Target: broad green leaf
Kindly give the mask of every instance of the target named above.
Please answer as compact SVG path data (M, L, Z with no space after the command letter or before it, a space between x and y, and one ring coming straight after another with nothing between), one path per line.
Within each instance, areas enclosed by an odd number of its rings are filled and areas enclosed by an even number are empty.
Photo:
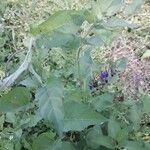
M97 144L101 146L103 146L110 149L114 149L113 141L110 137L106 136L101 136L97 137L94 137L91 139L93 143Z
M143 54L142 59L146 58L150 58L150 50L145 50L147 51Z
M112 2L110 6L108 7L106 15L111 16L118 12L120 9L123 3L123 0L112 0ZM107 1L108 0L106 0L106 1Z
M48 50L54 47L61 47L61 48L70 50L75 49L78 47L79 43L79 39L77 38L78 37L72 34L68 34L59 32L53 32L55 33L51 33L43 34L37 38L36 43L36 48L41 49L44 51L46 51L48 48Z
M93 3L93 11L96 16L97 16L100 20L102 16L105 15L111 16L112 15L119 11L121 6L122 6L122 0L108 0L110 1L106 0L97 0L97 1Z
M73 35L77 34L78 30L79 30L79 26L73 23L69 23L71 24L68 24L64 26L57 30L59 32L66 34L73 34Z
M86 97L84 98L89 97L90 93L89 95L89 91L82 91L84 90L80 91L82 90L80 89L77 87L78 88L66 89L64 101L66 102L71 101L75 101L79 102L83 101L83 97ZM81 95L82 93L82 97L81 99Z
M145 143L145 148L148 150L150 149L150 143L146 142L148 143Z
M24 118L20 120L20 124L19 125L25 128L28 127L32 127L36 126L39 121L43 119L44 118L40 118L42 117L38 114L34 114L36 115L29 115L29 116Z
M16 117L15 113L9 112L7 113L6 114L6 122L11 123L13 123L13 125L16 121Z
M146 96L143 98L143 102L144 112L146 113L150 113L150 96L146 95L148 96Z
M19 84L27 87L28 88L36 88L38 85L37 81L34 79L30 77L25 78L27 79L22 80Z
M87 145L88 145L92 148L97 149L100 147L98 146L103 146L110 149L114 149L114 145L113 140L112 138L108 136L104 136L102 133L101 128L96 127L95 129L95 127L89 131L86 137L86 139Z
M48 150L76 150L73 145L74 144L70 144L72 143L65 141L57 140L50 145Z
M85 104L71 101L72 102L67 102L64 104L65 116L64 130L65 132L70 131L79 131L83 130L90 125L100 124L105 121L107 120L107 119L98 113L93 110L92 109L92 108Z
M121 72L125 70L127 65L127 61L128 63L127 58L123 57L124 58L119 58L121 59L117 60L116 64L117 70L121 71Z
M53 141L55 136L55 135L56 134L51 131L48 132L40 134L37 138L34 138L32 145L32 149L35 150L39 150L37 149L42 150L50 150L50 148L49 148Z
M133 128L135 130L139 129L140 125L140 121L142 116L142 110L141 112L142 108L138 107L136 104L132 106L129 111L129 115L128 115L130 120L133 124L134 125Z
M128 128L122 128L118 133L117 137L116 138L117 141L121 144L125 142L128 138L129 130Z
M108 124L108 135L114 139L116 139L121 129L120 123L115 120L112 118L113 119L109 119Z
M138 26L134 24L129 23L125 20L121 18L113 17L109 19L108 19L106 23L103 23L104 26L112 28L121 28L128 27L134 29L132 28L137 28Z
M106 94L103 94L94 98L92 104L92 105L97 111L101 111L106 109L112 106L113 102L113 98L114 98L113 94L109 93L104 93Z
M57 79L51 78L53 79L49 80L46 86L41 88L36 91L36 99L38 100L39 110L41 117L47 119L48 121L53 123L55 128L60 136L62 135L63 125L63 121L64 117L63 108L62 100L63 94L63 85Z
M100 46L104 43L103 42L99 35L94 35L94 36L86 38L86 40L89 45L96 46Z
M85 10L78 10L80 11L72 10L61 10L57 12L50 16L49 19L42 23L36 27L31 29L31 33L34 35L38 35L38 34L50 32L58 29L62 27L71 23L71 24L73 23L77 25L81 25L82 24L84 20L91 21L93 20L93 18L89 11Z
M23 130L22 132L22 129L19 129L15 131L14 134L15 138L19 140L21 138Z
M106 29L102 27L98 28L96 30L96 28L91 31L95 34L93 36L89 37L86 38L87 43L94 46L102 46L104 44L108 44L112 41L113 37L118 33L114 31L116 30L113 31Z
M142 142L128 141L126 144L125 149L130 150L148 150L144 145L144 143Z
M28 127L32 127L36 126L38 122L42 119L38 114L34 115L30 115L30 118L29 122Z
M128 5L124 11L125 11L125 14L130 15L134 13L138 10L139 10L142 5L143 3L144 5L144 0L132 0L132 3Z
M21 143L19 141L15 143L14 149L16 150L20 150L22 147Z
M116 35L115 31L113 31L113 32L107 29L101 29L94 31L99 35L101 39L105 44L110 43L115 35Z
M42 33L46 33L57 29L61 27L66 24L70 23L71 22L71 18L68 14L68 11L59 11L55 13L49 17L49 19L42 23L37 26L38 27L31 28L31 32L34 36L35 35Z
M102 129L101 131L101 126L94 126L93 128L89 129L89 130L86 136L86 140L87 146L93 148L94 149L98 149L100 145L95 143L95 142L92 141L92 137L93 137L97 136L95 137L103 136Z
M17 87L15 88L14 88L6 94L1 97L0 98L0 112L3 113L15 111L20 109L24 107L28 104L29 104L30 100L31 97L30 92L27 88L21 87Z

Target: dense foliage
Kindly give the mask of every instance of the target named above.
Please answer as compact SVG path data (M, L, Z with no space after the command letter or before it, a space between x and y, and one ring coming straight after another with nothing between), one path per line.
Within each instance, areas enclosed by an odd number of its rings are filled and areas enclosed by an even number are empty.
M0 150L7 150L73 150L77 149L82 150L110 150L108 149L119 150L123 149L132 150L146 150L150 149L149 136L150 129L149 124L142 121L150 112L150 96L144 93L140 93L136 99L124 97L121 86L118 84L120 75L126 69L127 60L123 57L116 61L110 60L103 64L97 61L92 58L92 50L104 46L108 46L111 42L123 29L132 30L136 30L139 26L129 23L121 17L121 13L125 16L135 13L144 2L141 0L135 0L129 5L125 7L122 0L97 0L92 2L91 7L79 10L69 9L60 10L51 14L47 20L37 25L30 25L30 34L25 43L27 51L17 53L16 58L6 57L9 50L8 41L14 48L15 42L11 39L10 32L11 28L5 32L0 29L0 62L6 62L6 72L0 72L2 79L0 82L0 90L1 94L0 99ZM1 5L0 12L2 15L5 10L5 5ZM143 55L143 59L149 57L149 50Z

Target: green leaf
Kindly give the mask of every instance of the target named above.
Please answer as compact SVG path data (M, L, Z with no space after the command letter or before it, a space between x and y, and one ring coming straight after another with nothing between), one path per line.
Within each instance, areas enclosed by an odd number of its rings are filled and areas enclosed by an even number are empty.
M71 23L69 24L64 26L57 30L59 32L66 34L71 34L75 35L78 31L79 30L79 26L75 25L77 24Z
M81 102L80 101L82 100L80 96L81 96L81 91L79 89L75 89L71 87L70 89L65 89L65 95L64 102L73 101Z
M144 143L142 142L128 141L126 144L125 149L130 150L148 150L144 145Z
M150 149L150 143L146 142L148 143L145 143L145 148L148 150Z
M45 133L40 134L37 138L34 138L32 145L32 149L35 150L39 150L37 149L42 150L51 150L49 148L53 141L55 136L55 133L54 133L50 131Z
M64 25L69 23L70 21L71 23L71 18L68 14L68 11L64 11L66 10L62 11L59 11L50 16L49 19L44 22L40 24L36 27L35 28L31 28L31 34L36 35L42 33L46 33L57 29L63 26Z
M21 87L17 87L15 88L14 88L6 94L1 97L0 98L0 112L3 113L10 112L14 111L19 110L24 107L28 104L29 104L31 96L30 92L27 88Z
M121 28L128 27L134 29L132 28L137 28L138 26L137 25L128 23L126 20L119 18L115 17L111 17L113 18L108 19L106 23L103 23L104 26L112 28Z
M116 34L114 30L113 32L107 29L99 29L98 31L98 28L95 32L97 33L95 34L98 34L103 42L106 44L106 43L110 43L115 35Z
M93 142L92 138L95 137L103 136L102 131L100 126L94 126L93 128L89 129L89 130L86 136L86 140L87 146L94 149L98 149L100 145L94 142Z
M141 108L135 104L135 105L132 106L129 111L129 115L128 115L130 120L133 124L134 125L133 128L135 130L139 129L140 125L140 121L142 116L142 108Z
M127 61L128 63L127 58L123 57L124 58L119 58L121 59L117 60L116 64L117 70L121 71L121 72L125 70L127 65Z
M143 54L142 59L149 58L150 58L150 50L145 50L147 51Z
M29 127L33 127L37 125L37 124L42 118L37 114L35 115L30 115L30 120L28 125Z
M85 104L71 101L72 102L67 102L64 104L65 116L64 131L66 132L71 130L72 131L80 131L84 129L90 125L100 124L108 119L106 119L106 118L102 116L98 113L93 110L92 109L92 108Z
M118 12L120 9L123 3L123 0L110 0L112 1L109 7L108 7L106 15L111 16ZM108 0L104 0L106 1Z
M19 84L27 87L28 88L37 88L38 86L38 84L36 80L30 77L27 77L27 78L20 82Z
M104 43L103 42L99 35L94 35L94 36L86 38L86 42L90 45L95 46L100 46Z
M101 128L97 127L95 127L89 131L86 137L86 139L87 145L88 145L92 148L96 149L100 149L99 146L103 146L110 149L114 149L114 145L113 140L112 138L108 136L104 136L102 133Z
M39 110L41 117L47 119L48 121L53 123L55 128L60 136L62 135L63 125L63 121L64 117L63 108L62 100L63 94L63 85L57 80L59 79L55 79L51 78L53 79L49 80L46 86L41 88L36 91L36 98L38 101L39 106Z
M25 127L32 127L36 126L39 121L43 119L41 117L38 113L34 115L29 115L29 116L24 118L20 120L20 126Z
M121 129L120 123L115 120L112 118L113 119L109 119L108 126L108 135L114 139L116 139Z
M14 147L16 147L13 149L17 150L20 150L22 147L21 143L19 141L17 142L16 142Z
M126 127L124 128L119 131L117 136L116 139L118 142L118 143L122 144L123 143L128 139L129 129Z
M57 12L50 16L49 19L42 23L36 27L35 28L31 28L31 34L36 35L43 33L51 32L55 30L59 29L64 26L70 24L75 23L73 24L80 25L82 24L84 20L91 21L93 20L93 18L89 11L85 10L78 10L80 11L72 10L61 10Z
M146 95L148 96L146 96L143 98L143 102L144 112L146 113L150 113L150 96Z
M54 47L60 47L66 49L73 50L71 49L76 49L78 47L79 43L79 39L77 38L78 37L72 34L68 34L59 32L54 32L56 33L51 33L43 34L37 38L36 43L36 48L41 50L42 49L44 51L48 49L48 50Z
M120 8L122 5L122 0L108 0L110 1L106 0L97 0L93 5L93 11L96 16L97 16L100 20L103 15L111 16L120 10Z
M117 32L106 29L102 26L97 26L97 28L94 28L92 31L94 35L90 37L88 37L85 39L87 43L93 46L100 46L104 44L105 42L105 44L109 44L110 43L117 33Z
M75 150L75 149L73 145L74 144L72 144L69 142L58 140L56 140L56 141L52 143L49 147L49 150Z
M113 94L109 93L104 93L106 94L103 94L94 98L92 104L92 105L97 111L101 111L106 109L110 107L111 105L112 107L113 102L113 98L114 98Z
M22 132L22 129L18 129L18 130L14 132L15 139L16 138L19 140L21 138L23 130Z
M138 10L139 10L142 5L143 3L144 5L144 0L132 0L132 3L128 5L124 11L125 11L125 14L130 15L134 13Z

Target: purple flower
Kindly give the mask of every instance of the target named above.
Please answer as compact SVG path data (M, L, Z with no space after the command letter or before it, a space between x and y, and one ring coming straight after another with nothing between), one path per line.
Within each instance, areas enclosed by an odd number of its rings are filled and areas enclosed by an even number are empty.
M108 76L108 72L106 71L101 71L101 73L99 75L100 79L102 79L102 80L107 78Z
M106 83L108 82L108 72L106 71L101 71L99 75L99 78L101 82L105 84Z

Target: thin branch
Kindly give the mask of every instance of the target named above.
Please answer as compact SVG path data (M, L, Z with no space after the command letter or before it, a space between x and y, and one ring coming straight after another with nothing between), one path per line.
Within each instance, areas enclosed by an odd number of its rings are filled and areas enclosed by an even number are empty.
M16 71L9 76L1 80L0 81L0 91L2 91L9 87L13 84L14 84L14 83L23 72L28 69L31 62L32 56L32 47L33 39L31 38L29 45L29 49L26 56L24 61Z

